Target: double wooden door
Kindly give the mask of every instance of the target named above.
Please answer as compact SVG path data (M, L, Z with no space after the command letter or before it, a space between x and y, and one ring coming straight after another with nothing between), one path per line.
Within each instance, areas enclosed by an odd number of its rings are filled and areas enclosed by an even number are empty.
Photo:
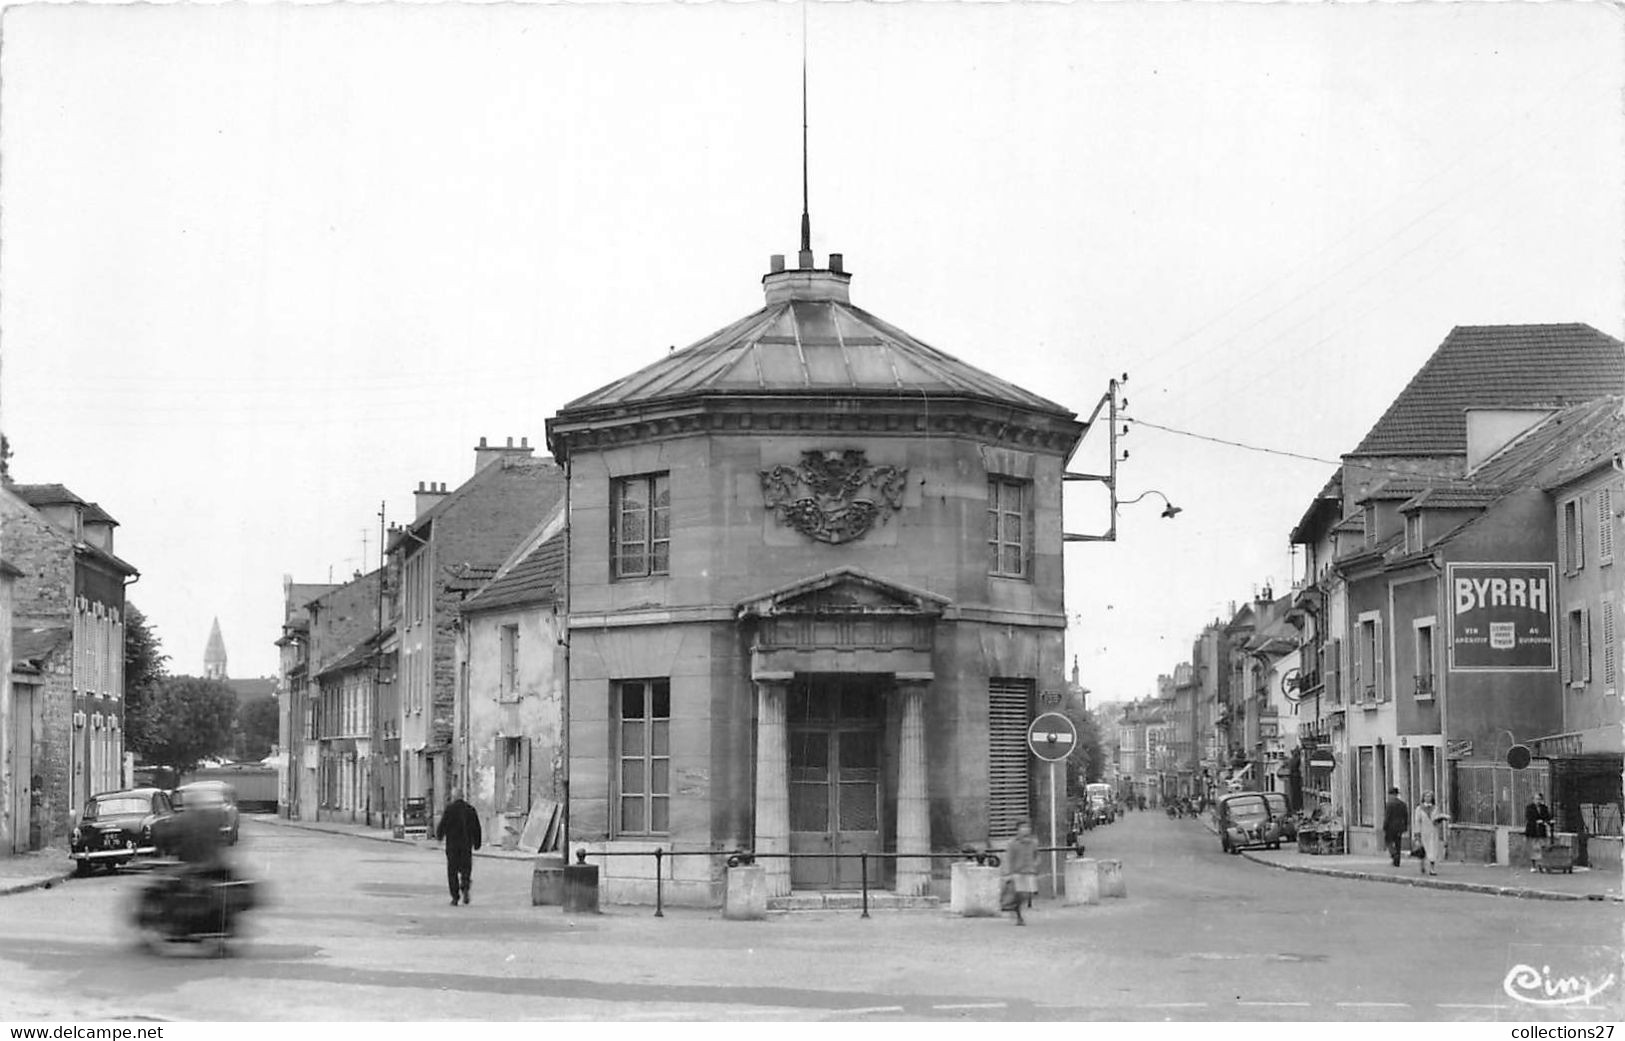
M879 676L835 675L800 678L788 689L787 730L789 759L790 849L791 853L874 853L881 850L883 799L882 768L886 687ZM861 863L856 859L814 857L791 860L791 880L793 888L814 889L856 888L861 882ZM870 886L880 884L880 863L872 860L869 865Z

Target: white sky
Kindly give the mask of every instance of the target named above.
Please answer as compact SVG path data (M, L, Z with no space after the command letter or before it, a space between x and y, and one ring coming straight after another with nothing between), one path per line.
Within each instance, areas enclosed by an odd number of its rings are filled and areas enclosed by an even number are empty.
M795 252L799 220L801 7L766 3L633 5L37 6L6 9L0 60L0 399L18 481L64 483L120 520L116 550L143 572L132 592L181 672L200 672L211 617L219 615L235 677L274 672L283 573L318 582L376 561L378 503L404 521L417 481L464 481L478 437L543 439L545 419L565 402L755 310L769 254ZM1622 335L1622 12L1599 4L821 4L809 9L812 219L815 252L844 251L857 303L948 352L1087 414L1118 372L1137 419L1327 459L1350 450L1454 324L1583 321ZM1143 695L1184 656L1200 626L1266 581L1291 584L1287 533L1334 468L1139 428L1124 441L1123 497L1159 488L1185 511L1164 521L1154 496L1122 512L1119 541L1067 548L1070 645L1097 700ZM1105 508L1079 496L1068 530L1103 531ZM1104 465L1103 428L1073 462L1076 470Z

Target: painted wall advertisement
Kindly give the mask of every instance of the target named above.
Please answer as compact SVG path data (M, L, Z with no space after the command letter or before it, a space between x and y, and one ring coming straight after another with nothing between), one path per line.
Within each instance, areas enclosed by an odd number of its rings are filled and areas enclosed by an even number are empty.
M1518 564L1448 564L1450 669L1454 671L1555 671L1557 666L1555 640L1555 565L1538 563Z

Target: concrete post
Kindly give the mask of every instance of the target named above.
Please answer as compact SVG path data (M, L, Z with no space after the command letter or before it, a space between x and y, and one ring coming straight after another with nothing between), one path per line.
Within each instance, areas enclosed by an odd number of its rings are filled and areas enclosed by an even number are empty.
M919 682L900 682L899 687L903 707L900 732L897 812L897 847L896 892L900 895L913 896L927 894L931 878L929 806L927 792L927 773L923 708L925 685Z
M1073 858L1065 861L1065 892L1063 904L1067 906L1100 904L1101 899L1100 879L1097 860L1090 858Z
M950 911L965 917L985 917L999 914L999 898L1002 878L999 868L981 866L969 861L957 861L950 866Z
M755 823L755 852L760 853L787 853L789 844L787 744L786 723L786 681L782 679L759 679L757 683L758 703ZM766 897L788 896L791 891L789 860L774 856L759 861L766 871Z
M767 868L760 865L752 865L727 868L724 917L730 920L764 920L767 912Z
M1099 859L1097 863L1100 895L1104 897L1127 897L1127 889L1121 861L1114 859Z

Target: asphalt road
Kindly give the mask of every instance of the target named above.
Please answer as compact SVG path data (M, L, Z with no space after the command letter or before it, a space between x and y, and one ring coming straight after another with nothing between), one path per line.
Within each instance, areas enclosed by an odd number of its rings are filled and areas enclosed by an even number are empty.
M137 949L125 915L142 875L99 876L0 899L0 1020L130 1019L229 1021L510 1020L1373 1020L1601 1020L1621 1018L1621 904L1521 900L1284 872L1225 855L1200 823L1132 814L1087 836L1091 855L1122 858L1130 896L1085 908L1040 901L1024 929L1005 919L959 919L942 912L802 913L734 923L711 911L608 908L602 916L576 916L529 904L529 865L518 861L477 859L473 906L450 907L438 852L245 820L239 861L269 887L269 904L252 915L247 940L230 959L179 948L158 957ZM1587 1003L1533 1004L1568 997L1553 981L1582 975L1597 992ZM1505 983L1527 965L1515 1000Z

